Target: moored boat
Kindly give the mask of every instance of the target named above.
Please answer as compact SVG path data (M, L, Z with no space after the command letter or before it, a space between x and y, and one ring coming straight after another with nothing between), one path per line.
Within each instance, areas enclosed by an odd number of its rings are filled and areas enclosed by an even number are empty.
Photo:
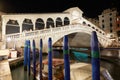
M92 80L92 65L87 63L80 63L82 62L78 63L74 63L73 61L69 61L71 62L70 67L70 76L71 80ZM53 67L52 71L53 69L53 80L64 80L64 60L62 59L55 59L54 57L53 62L53 64L52 69ZM108 71L106 71L108 70L102 67L100 67L100 79L103 80L113 80ZM43 80L48 80L48 60L46 59L44 60L43 61L43 68L42 72ZM37 72L36 79L39 80L40 80L39 77L39 62L37 65L37 70L36 68Z

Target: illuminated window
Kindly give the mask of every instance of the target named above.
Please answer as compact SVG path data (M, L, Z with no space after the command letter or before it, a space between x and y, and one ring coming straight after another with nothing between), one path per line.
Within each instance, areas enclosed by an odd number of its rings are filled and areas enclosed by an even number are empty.
M117 18L117 21L119 21L119 18Z

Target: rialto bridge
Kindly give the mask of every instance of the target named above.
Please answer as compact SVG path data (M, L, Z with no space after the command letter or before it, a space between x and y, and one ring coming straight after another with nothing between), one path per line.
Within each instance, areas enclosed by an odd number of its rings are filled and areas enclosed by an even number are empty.
M75 7L73 8L71 8L61 13L49 13L31 14L12 14L2 15L2 39L5 48L12 48L14 47L19 48L23 46L24 46L24 44L25 40L29 40L28 39L32 41L34 39L36 42L36 46L39 47L39 41L41 37L43 40L43 51L46 52L47 52L47 50L48 38L51 37L53 42L52 43L53 45L65 35L69 35L70 34L79 32L81 33L85 33L89 35L91 35L92 30L93 31L96 31L98 36L99 42L102 47L107 47L113 45L113 41L106 37L106 33L102 30L84 18L83 17L82 15L83 13L79 8Z

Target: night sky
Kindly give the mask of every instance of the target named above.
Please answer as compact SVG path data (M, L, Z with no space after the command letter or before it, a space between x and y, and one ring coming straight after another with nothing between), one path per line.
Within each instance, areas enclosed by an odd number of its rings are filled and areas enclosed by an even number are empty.
M108 8L117 7L118 9L119 10L120 10L119 6L120 4L120 0L0 0L0 11L6 12L9 13L48 13L61 12L71 7L75 7L77 6L83 11L85 16L93 18L98 16L96 15L100 15L103 10Z

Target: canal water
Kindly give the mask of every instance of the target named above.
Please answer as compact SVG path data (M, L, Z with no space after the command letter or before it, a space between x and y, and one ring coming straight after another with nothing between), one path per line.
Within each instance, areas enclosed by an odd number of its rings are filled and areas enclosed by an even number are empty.
M101 59L101 63L100 61L101 66L107 69L114 80L120 80L120 58L115 58L107 57L103 57L105 58ZM27 73L27 71L24 71L24 69L23 65L21 66L20 66L11 70L12 75L12 79L15 80L33 80L33 77L32 76L28 76ZM111 50L113 51L109 50L104 50L100 52L102 53L100 54L106 54L112 52L110 53L115 54L119 52L119 51L114 50L116 51ZM90 58L86 58L88 59L76 60L79 62L91 63L91 59ZM72 55L70 55L71 60L72 59L74 59L76 58ZM44 57L46 57L45 55Z

